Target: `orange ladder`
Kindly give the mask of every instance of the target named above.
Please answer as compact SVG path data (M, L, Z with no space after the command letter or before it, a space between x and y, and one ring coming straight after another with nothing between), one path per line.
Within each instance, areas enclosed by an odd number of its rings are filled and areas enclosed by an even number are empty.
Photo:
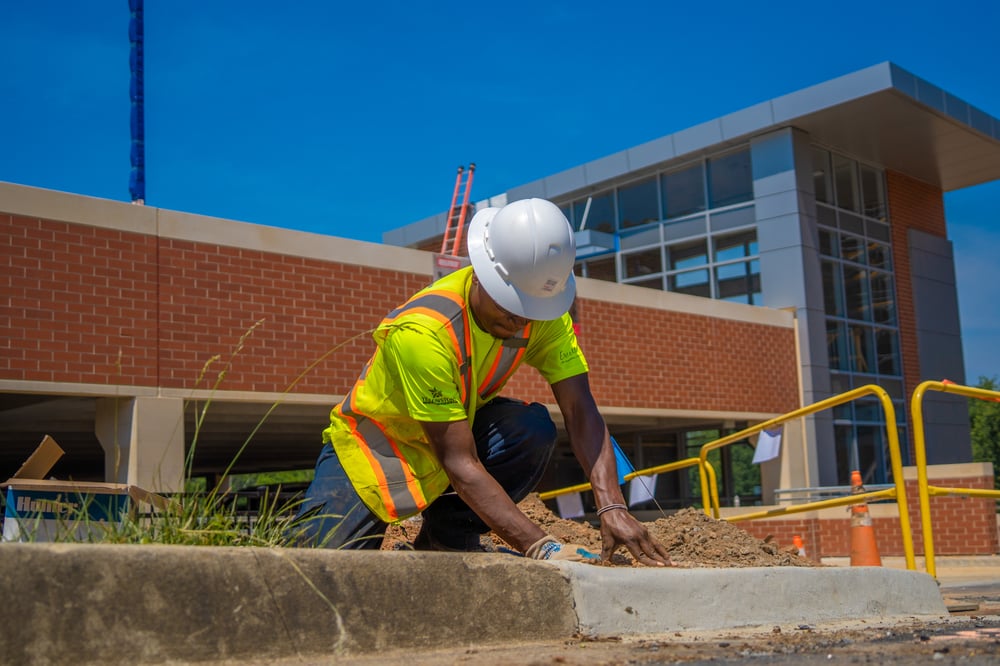
M440 253L458 257L464 228L469 208L469 199L476 163L470 163L468 170L463 166L458 167L456 179L451 204L448 209L446 226L442 240ZM461 206L456 206L460 191L463 191ZM451 251L448 252L449 241L451 241Z

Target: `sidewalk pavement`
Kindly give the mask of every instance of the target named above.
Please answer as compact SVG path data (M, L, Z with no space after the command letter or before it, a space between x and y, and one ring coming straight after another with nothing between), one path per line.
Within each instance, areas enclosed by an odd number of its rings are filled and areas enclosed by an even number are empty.
M1 661L20 664L143 664L368 654L382 649L448 647L565 639L579 634L602 637L787 624L803 625L843 620L948 615L937 581L925 573L891 567L783 567L738 569L618 568L571 563L552 564L500 554L328 551L321 550L7 543L0 545L0 644L5 645Z
M942 589L975 585L996 585L1000 588L1000 555L982 555L942 556L938 555L934 559L936 571L936 579ZM906 569L905 557L881 557L883 567L902 570ZM830 566L850 567L849 557L830 557L821 559L822 564ZM922 555L915 557L916 571L927 573L926 560Z

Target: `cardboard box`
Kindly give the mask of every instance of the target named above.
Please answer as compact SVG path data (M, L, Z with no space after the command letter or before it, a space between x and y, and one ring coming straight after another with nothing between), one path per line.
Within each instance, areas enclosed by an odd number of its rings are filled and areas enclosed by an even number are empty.
M162 509L166 503L166 498L132 485L96 482L81 483L43 478L65 453L50 436L46 436L16 474L0 486L6 489L6 504L4 514L2 540L34 542L69 541L79 542L98 541L112 527L111 523L119 523L125 513L137 510L141 503Z

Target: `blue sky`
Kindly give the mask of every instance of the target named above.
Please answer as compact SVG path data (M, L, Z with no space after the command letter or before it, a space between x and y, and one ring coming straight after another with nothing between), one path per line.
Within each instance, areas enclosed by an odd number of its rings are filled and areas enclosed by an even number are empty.
M146 200L152 206L378 242L383 231L441 212L449 203L457 165L477 162L472 198L477 199L888 59L999 118L1000 3L981 0L808 3L719 1L711 3L557 1L340 3L315 1L145 0ZM124 201L129 200L128 0L0 2L0 180ZM1000 181L946 194L946 213L955 248L968 383L1000 373L1000 311L995 273L1000 242Z

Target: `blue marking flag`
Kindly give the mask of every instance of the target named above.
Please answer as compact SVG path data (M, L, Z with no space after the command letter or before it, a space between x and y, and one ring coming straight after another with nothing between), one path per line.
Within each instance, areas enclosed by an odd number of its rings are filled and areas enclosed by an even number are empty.
M614 450L615 454L619 485L626 483L625 476L635 471L634 467L626 456L613 436L610 437Z

